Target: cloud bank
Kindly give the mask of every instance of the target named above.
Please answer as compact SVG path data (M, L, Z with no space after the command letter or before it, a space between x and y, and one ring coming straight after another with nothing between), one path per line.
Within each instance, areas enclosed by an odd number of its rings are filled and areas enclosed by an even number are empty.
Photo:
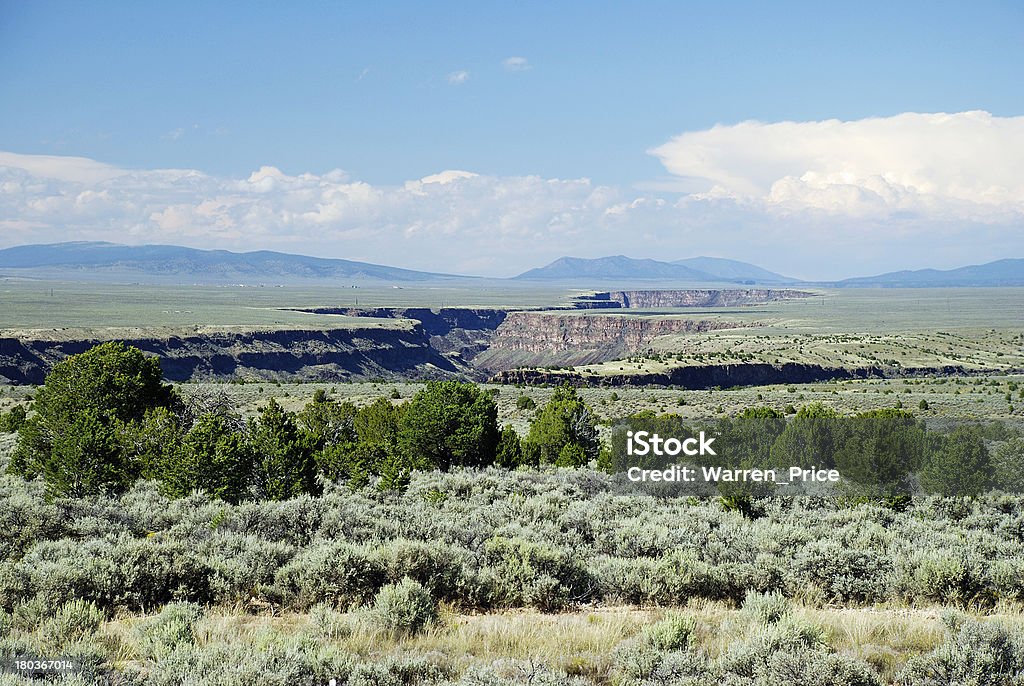
M1000 118L979 110L955 114L901 114L893 117L843 121L761 123L754 121L683 134L650 151L688 190L738 199L759 201L771 209L795 211L812 210L854 217L879 217L907 211L944 219L996 220L1024 212L1024 117Z
M682 134L653 150L671 176L672 192L652 192L597 184L586 178L501 177L448 169L397 185L370 185L338 170L322 174L291 174L267 165L242 178L218 177L187 169L130 170L83 158L0 153L0 246L75 240L105 240L124 243L171 243L238 250L273 249L369 261L425 270L508 276L567 254L590 257L614 254L671 259L706 254L744 259L796 276L821 279L924 266L950 267L1024 253L1024 117L1000 118L979 111L956 114L905 114L881 120L768 123L748 122Z

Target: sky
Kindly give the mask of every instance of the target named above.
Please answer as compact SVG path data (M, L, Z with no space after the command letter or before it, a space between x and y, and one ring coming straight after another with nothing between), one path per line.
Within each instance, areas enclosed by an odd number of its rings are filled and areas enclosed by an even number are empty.
M924 267L947 268L1024 254L1024 5L1017 2L802 3L798 2L216 3L61 2L0 0L0 246L80 240L175 244L236 250L270 249L437 271L506 277L566 255L676 259L705 254L744 260L797 277L823 279Z

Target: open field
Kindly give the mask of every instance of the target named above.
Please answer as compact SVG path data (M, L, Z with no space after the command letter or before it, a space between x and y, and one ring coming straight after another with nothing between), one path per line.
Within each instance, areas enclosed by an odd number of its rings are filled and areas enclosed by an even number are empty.
M488 282L462 287L436 286L411 286L399 288L376 286L350 287L264 286L162 286L147 284L108 284L0 279L0 330L17 329L136 327L250 326L255 327L316 325L332 329L339 318L292 311L284 308L339 307L550 307L566 303L576 293L566 288L526 288Z
M918 500L903 513L872 505L844 506L818 499L772 501L763 516L751 520L712 501L615 494L604 475L586 470L508 471L491 469L415 475L405 494L332 486L322 497L231 505L198 493L178 501L161 496L151 481L117 497L46 500L41 484L0 477L0 519L21 524L0 529L0 647L23 653L74 657L90 670L82 685L108 676L125 684L324 684L330 677L349 684L612 684L623 685L747 683L929 685L927 674L949 674L945 683L1015 684L1024 662L1019 496L990 496L971 501L935 498ZM411 586L433 599L406 606L389 601L397 589ZM960 681L981 670L980 681Z
M195 616L189 643L194 655L232 655L239 659L256 645L304 645L307 652L344 655L357 664L390 666L405 665L429 666L464 683L482 683L467 677L489 674L524 683L578 677L585 683L623 682L638 665L630 664L660 621L681 616L694 622L686 651L712 661L727 662L730 652L770 628L754 612L717 602L697 601L676 612L657 608L601 608L555 615L526 611L466 615L448 610L442 613L440 623L413 637L376 629L365 613L336 611L322 606L308 614L246 615L214 609ZM1014 605L992 613L951 613L943 607L851 609L790 605L787 622L819 629L820 643L834 654L869 664L887 684L912 659L926 655L942 646L950 632L942 616L1004 627L1014 634L1024 634L1024 612ZM112 620L97 627L96 641L114 650L120 667L128 673L157 675L175 662L170 654L176 646L162 645L151 637L166 615L153 614Z

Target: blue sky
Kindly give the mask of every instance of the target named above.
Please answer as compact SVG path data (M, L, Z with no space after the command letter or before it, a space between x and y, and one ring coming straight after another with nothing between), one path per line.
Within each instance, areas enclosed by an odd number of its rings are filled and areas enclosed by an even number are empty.
M50 180L48 195L9 185L0 203L13 216L0 226L0 247L30 240L98 238L236 248L267 247L428 267L490 272L530 266L581 247L640 256L689 256L693 250L748 259L815 277L814 251L765 251L756 238L789 226L802 234L862 244L895 232L897 241L826 267L837 275L900 266L947 266L1021 249L1019 180L1012 159L969 159L994 175L969 198L952 171L971 148L959 148L930 162L936 171L916 175L910 157L934 148L931 138L984 139L984 149L1020 152L1019 120L1024 110L1024 5L1013 2L963 3L574 3L31 3L0 0L0 150L10 154L0 166ZM282 175L272 192L291 194L263 207L247 196L245 214L234 203L207 226L199 219L221 210L209 206L265 166ZM26 156L83 157L126 173L84 179L46 170ZM86 192L110 201L87 215L41 214L40 202ZM905 139L920 141L903 159L845 160L862 136L882 151ZM784 132L771 124L873 121L892 121L884 127L839 127L835 133ZM444 193L394 195L410 183L449 170L469 171L479 177L441 176ZM875 194L887 204L882 213L821 197L824 183L830 192ZM990 120L907 123L899 115L986 112ZM785 180L810 178L816 197L796 196ZM793 140L818 142L798 163L787 157ZM464 254L423 248L464 236ZM167 169L193 170L203 181L167 180ZM714 170L695 161L693 146L710 149ZM591 231L587 227L621 215L629 207L630 220ZM750 119L766 125L752 134L730 129ZM747 174L777 167L778 175L748 183ZM890 195L870 183L876 176L900 187ZM782 159L750 156L758 148L778 150ZM914 203L901 194L907 189L932 195ZM931 263L913 246L937 246ZM664 146L690 133L686 150ZM634 212L634 203L673 211ZM855 234L866 221L876 228L867 236ZM894 250L913 251L911 260L893 258ZM316 228L295 228L300 214ZM178 212L179 221L162 221L166 210ZM986 204L981 210L963 210L963 202ZM512 191L516 206L501 204Z

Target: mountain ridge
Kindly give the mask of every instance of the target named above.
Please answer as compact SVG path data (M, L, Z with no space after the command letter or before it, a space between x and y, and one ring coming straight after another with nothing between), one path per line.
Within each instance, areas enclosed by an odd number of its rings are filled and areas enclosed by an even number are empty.
M76 277L104 280L120 279L143 280L184 279L216 283L249 282L323 281L331 279L348 281L415 282L478 280L484 277L414 270L338 258L324 258L265 250L238 252L153 244L135 246L104 242L80 241L16 246L0 250L0 269L5 276ZM659 281L679 283L796 285L848 288L975 287L1024 286L1024 259L1008 258L946 270L931 269L905 270L839 280L806 282L779 274L749 263L724 258L700 256L670 261L613 256L598 258L563 257L504 280L527 282L584 281Z
M173 245L149 245L133 246L104 242L68 242L63 243L24 245L0 250L0 269L45 270L76 272L102 272L121 275L141 274L167 277L191 275L217 281L258 277L262 280L293 279L365 279L389 281L412 281L470 279L478 277L419 271L337 258L323 258L264 250L247 252L199 249Z

